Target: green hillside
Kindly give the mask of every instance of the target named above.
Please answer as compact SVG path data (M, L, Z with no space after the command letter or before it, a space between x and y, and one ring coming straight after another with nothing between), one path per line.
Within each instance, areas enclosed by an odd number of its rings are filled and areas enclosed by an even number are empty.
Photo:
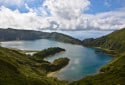
M8 29L3 29L2 28L0 29L0 41L10 41L10 40L35 40L35 39L40 39L46 36L48 36L49 33L46 33L47 32L33 31L33 30L17 30L17 29L11 29L11 28L8 28ZM42 36L44 36L42 37Z
M81 46L81 41L72 37L61 33L53 32L51 33L50 33L46 39L48 39L62 42L74 44L80 44Z
M30 40L43 39L47 39L56 41L68 43L77 44L81 44L81 41L72 37L61 33L53 32L52 33L39 31L29 30L20 30L8 28L9 29L0 29L0 41L4 41L19 40Z
M115 31L110 34L106 36L100 37L102 38L92 39L93 38L83 40L83 42L82 42L84 46L86 46L99 47L104 48L117 51L120 52L124 52L125 50L125 28L123 28L123 29Z
M56 61L64 62L68 62L69 60L66 58L60 59L55 60L52 64L46 61L42 60L40 61L42 62L38 62L33 59L32 60L32 56L24 55L26 54L21 54L20 52L13 50L5 48L0 47L0 85L67 85L67 82L65 81L60 81L55 78L50 78L46 77L47 73L50 72L51 72L51 70L47 70L45 65L49 66L48 68L52 67L50 66L55 66L55 68L59 68L55 70L57 70L63 67L64 65L61 64L56 62ZM67 64L69 63L64 64L66 65ZM56 66L55 64L56 63ZM60 66L62 67L59 67Z
M89 39L83 40L83 45L85 46L94 47L98 47L105 50L104 52L107 50L111 51L110 52L115 52L115 54L113 53L114 57L114 59L109 63L101 68L99 73L91 76L88 76L77 81L75 81L71 83L69 83L65 81L59 81L58 79L54 78L50 78L46 77L47 73L57 70L58 70L68 64L69 60L70 59L64 58L58 59L51 63L43 60L43 58L41 59L37 59L37 57L35 57L23 54L15 50L4 48L0 47L0 85L125 85L125 29L120 29L122 30L118 30L106 36L100 37L102 38L92 39L93 38ZM55 33L53 36L55 37Z
M89 39L83 40L83 44L84 46L95 47L100 47L102 49L106 49L110 51L110 50L114 52L114 51L117 52L113 55L115 56L113 60L108 64L104 66L100 69L100 73L92 76L89 76L78 81L73 82L69 85L125 85L125 27L124 29L118 30L106 36L100 37L102 38L92 39L93 38Z

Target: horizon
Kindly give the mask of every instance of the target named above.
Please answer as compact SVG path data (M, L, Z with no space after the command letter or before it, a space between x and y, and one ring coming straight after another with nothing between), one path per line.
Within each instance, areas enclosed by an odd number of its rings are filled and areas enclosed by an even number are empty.
M78 30L74 31L70 30L66 31L62 30L30 30L32 31L37 31L44 32L53 33L51 32L61 33L72 37L77 39L82 40L90 38L94 38L95 39L100 37L105 36L115 31L109 30ZM15 30L26 30L26 29L13 29ZM5 28L8 29L12 29L14 28ZM0 28L0 29L4 29L2 28ZM31 29L28 29L29 30Z

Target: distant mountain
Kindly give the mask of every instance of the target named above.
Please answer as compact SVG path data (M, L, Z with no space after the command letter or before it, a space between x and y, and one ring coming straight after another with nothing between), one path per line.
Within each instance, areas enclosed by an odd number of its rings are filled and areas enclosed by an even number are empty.
M57 41L69 43L74 44L81 44L81 41L72 37L61 33L54 32L50 33L47 37L44 38Z
M125 51L125 28L123 28L123 29L115 31L108 35L104 36L100 38L94 39L92 38L83 40L82 43L84 46L98 47L105 48L111 50L115 50L121 52Z
M49 33L37 31L29 30L20 30L8 28L9 29L0 29L0 41L4 41L15 40L28 40L41 39L41 38L46 36L50 34Z
M62 42L76 44L81 44L81 41L70 36L62 34L62 33L53 32L51 33L38 31L30 30L20 30L8 28L9 29L0 29L0 41L4 41L19 40L28 40L43 39L48 39Z

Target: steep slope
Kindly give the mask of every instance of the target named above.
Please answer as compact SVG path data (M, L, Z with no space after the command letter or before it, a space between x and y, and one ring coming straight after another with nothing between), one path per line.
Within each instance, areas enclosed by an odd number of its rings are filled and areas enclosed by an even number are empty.
M38 31L30 30L20 30L8 28L9 29L0 29L0 41L4 41L17 40L29 40L44 39L48 39L62 42L76 44L81 44L81 41L72 37L71 37L67 35L61 34L63 33L58 33L54 32L50 33Z
M67 85L67 82L64 81L60 81L55 78L48 78L46 77L47 71L43 66L42 68L42 65L49 64L49 62L45 61L37 62L32 59L31 56L25 55L26 54L21 54L20 52L13 50L0 47L0 85Z
M89 39L83 40L83 44L84 46L95 47L99 47L107 49L116 51L117 53L112 61L108 64L104 66L100 69L100 73L96 75L90 76L89 76L78 81L73 82L69 85L125 85L125 81L124 83L125 77L125 27L124 29L118 30L106 36L100 37L102 38L92 39L93 38Z
M113 50L115 50L121 52L125 51L125 28L123 28L123 29L115 31L110 34L106 36L100 37L102 38L92 39L93 38L83 40L82 44L85 46L99 47L108 49Z

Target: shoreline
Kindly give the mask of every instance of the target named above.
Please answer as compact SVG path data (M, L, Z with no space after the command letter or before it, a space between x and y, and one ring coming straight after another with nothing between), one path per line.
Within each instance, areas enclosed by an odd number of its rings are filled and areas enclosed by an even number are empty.
M99 47L91 47L95 49L96 49L95 52L99 50L102 50L99 52L103 52L103 53L112 57L114 57L118 54L117 53L115 50L111 50Z
M54 75L58 73L62 70L66 68L65 67L69 65L69 61L68 64L61 68L55 71L47 73L47 75L45 76L50 77L55 77ZM58 77L56 77L56 78L57 78Z
M52 72L51 72L46 75L48 77L54 77L54 75L58 73L60 70Z

